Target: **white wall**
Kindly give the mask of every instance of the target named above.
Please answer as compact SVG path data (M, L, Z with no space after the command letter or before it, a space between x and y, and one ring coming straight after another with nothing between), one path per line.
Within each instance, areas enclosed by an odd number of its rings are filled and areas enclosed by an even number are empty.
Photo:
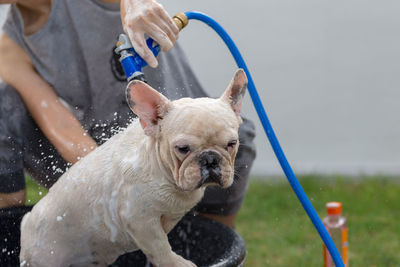
M177 12L196 9L208 13L222 24L235 40L247 62L271 121L284 149L296 173L307 173L311 172L355 174L366 173L400 174L400 15L400 2L387 0L375 1L355 0L323 1L319 0L231 1L161 0L171 15ZM218 96L225 88L234 73L235 65L224 45L209 28L198 22L193 22L180 34L180 41L185 48L195 70L203 84L211 95ZM249 98L247 98L244 113L256 122L258 156L253 169L253 174L278 174L282 173L263 132Z

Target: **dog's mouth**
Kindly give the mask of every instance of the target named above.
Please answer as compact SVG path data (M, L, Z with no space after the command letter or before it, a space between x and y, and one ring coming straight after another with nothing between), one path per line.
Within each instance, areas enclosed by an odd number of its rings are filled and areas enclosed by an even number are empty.
M201 153L198 158L198 164L200 168L200 178L201 178L197 185L197 189L205 184L212 184L214 183L223 187L221 166L222 158L219 154L213 151L208 151Z
M212 150L207 150L184 160L179 166L181 167L176 169L175 184L181 191L192 191L210 185L220 186L223 188L230 186L232 178L232 168L228 159L216 151Z
M199 170L201 171L201 179L196 187L199 188L204 185L209 184L216 184L222 187L223 187L222 179L222 176L220 168L211 170L203 168L203 169Z

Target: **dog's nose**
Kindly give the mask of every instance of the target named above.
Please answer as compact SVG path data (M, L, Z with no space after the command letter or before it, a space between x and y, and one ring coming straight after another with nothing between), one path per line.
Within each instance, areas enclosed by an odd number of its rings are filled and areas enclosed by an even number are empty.
M218 167L221 161L221 157L215 152L211 151L206 151L208 152L203 152L200 156L199 165L202 167L213 168Z
M198 185L198 187L202 186L205 183L209 183L214 182L222 186L221 175L221 170L220 166L221 160L221 156L215 152L211 151L207 151L200 154L198 163L200 167L201 175L201 180Z

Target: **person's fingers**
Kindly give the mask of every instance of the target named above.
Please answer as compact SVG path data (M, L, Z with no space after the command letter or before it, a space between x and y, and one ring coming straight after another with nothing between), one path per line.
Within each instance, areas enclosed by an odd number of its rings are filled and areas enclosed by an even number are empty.
M139 1L135 2L121 1L121 17L123 20L124 30L128 35L136 52L152 67L155 67L159 64L151 51L147 46L144 36L146 34L161 46L162 50L165 51L172 49L175 44L179 34L179 30L162 5L154 1Z
M143 32L141 33L136 32L134 33L132 29L129 28L125 30L127 32L130 39L133 47L136 52L137 53L138 53L141 58L147 62L149 66L155 68L158 66L158 62L154 55L148 47L147 47Z
M156 13L167 26L171 32L175 35L175 39L178 39L179 31L178 27L176 25L173 21L172 19L166 11L162 6L161 4L158 5L162 8L158 9L156 9Z
M162 31L166 34L167 34L168 38L169 38L173 45L175 45L177 38L177 36L171 29L164 20L159 20L158 25Z
M154 41L159 44L164 52L169 50L173 48L174 44L173 43L165 32L161 30L158 26L152 23L152 24L147 25L146 32Z

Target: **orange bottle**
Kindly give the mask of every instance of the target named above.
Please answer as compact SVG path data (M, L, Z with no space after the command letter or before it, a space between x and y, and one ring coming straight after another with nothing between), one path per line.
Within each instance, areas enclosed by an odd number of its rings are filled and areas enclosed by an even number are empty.
M329 202L326 204L327 216L323 220L323 224L324 224L328 232L332 238L340 254L345 265L345 267L349 267L348 260L348 230L346 224L346 218L342 216L342 204L339 202ZM333 267L335 266L329 253L325 245L323 245L324 257L324 267Z

